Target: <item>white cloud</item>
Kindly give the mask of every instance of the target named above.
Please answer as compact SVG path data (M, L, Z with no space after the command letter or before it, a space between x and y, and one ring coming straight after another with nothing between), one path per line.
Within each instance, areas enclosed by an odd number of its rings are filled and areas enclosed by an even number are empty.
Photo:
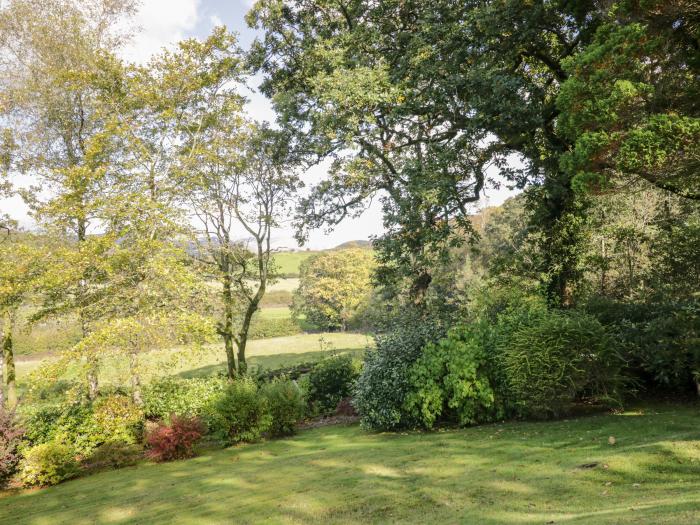
M169 47L185 37L187 32L193 30L199 19L200 0L143 0L138 12L133 22L137 30L132 42L123 50L122 55L125 59L136 62L144 63L155 53L164 47Z
M222 20L218 15L214 14L209 17L209 20L212 26L215 27L223 26L225 24Z

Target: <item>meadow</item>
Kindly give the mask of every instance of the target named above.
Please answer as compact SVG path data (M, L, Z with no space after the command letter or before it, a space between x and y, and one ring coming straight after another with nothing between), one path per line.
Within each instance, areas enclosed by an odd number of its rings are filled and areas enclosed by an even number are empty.
M514 422L432 433L365 433L357 425L325 427L302 431L297 437L219 450L205 450L195 459L167 464L146 463L116 471L106 472L39 491L22 491L0 500L0 523L20 525L163 523L181 524L266 523L296 524L307 523L354 524L374 523L585 524L657 524L690 525L700 522L700 433L700 414L697 405L653 405L618 413L539 423ZM609 445L609 436L615 436L616 445Z

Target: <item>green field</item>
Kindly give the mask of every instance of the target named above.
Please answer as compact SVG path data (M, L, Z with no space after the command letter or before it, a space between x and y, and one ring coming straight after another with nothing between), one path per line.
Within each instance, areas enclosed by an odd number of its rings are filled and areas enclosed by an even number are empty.
M700 412L697 406L673 406L545 423L510 423L431 433L367 434L357 426L335 426L305 431L294 438L203 453L193 460L158 465L146 464L87 477L44 490L26 491L0 500L0 523L18 525L162 523L177 524L272 523L291 524L314 523L349 524L382 523L549 524L700 524ZM610 435L617 437L617 445L608 445Z
M293 252L280 252L274 255L274 259L277 266L277 272L282 275L289 277L298 277L300 264L305 260L313 255L320 253L317 251L297 251Z
M373 344L372 339L366 335L353 333L321 333L317 334L305 334L250 341L247 350L250 365L267 369L277 368L317 360L331 352L352 352L358 355L369 345ZM225 358L222 345L211 345L199 350L181 348L177 349L147 352L141 356L144 379L148 380L157 374L173 374L188 377L210 375L225 368ZM111 383L126 383L126 357L107 360L101 374L102 380ZM39 367L43 359L28 359L24 358L17 363L17 373L18 381L21 385L31 371ZM73 375L69 369L66 376Z

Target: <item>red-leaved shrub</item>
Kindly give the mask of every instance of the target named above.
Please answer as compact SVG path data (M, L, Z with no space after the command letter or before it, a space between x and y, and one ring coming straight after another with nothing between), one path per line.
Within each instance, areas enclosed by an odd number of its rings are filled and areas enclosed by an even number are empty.
M19 426L15 417L14 411L9 411L0 405L0 489L4 486L16 472L20 459L20 455L18 449L24 431Z
M149 449L147 456L154 461L162 462L193 457L194 453L194 446L201 438L205 431L204 425L200 419L181 416L171 415L170 424L162 423L147 433L146 439Z

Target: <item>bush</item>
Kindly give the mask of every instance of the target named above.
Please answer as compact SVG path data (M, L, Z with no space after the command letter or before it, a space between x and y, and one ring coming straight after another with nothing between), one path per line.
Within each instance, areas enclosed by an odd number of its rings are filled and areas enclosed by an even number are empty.
M143 391L144 411L147 418L151 420L167 419L171 414L186 416L197 416L210 428L215 427L217 416L214 407L218 398L222 395L226 388L228 381L224 378L212 377L210 378L178 379L174 378L166 378L153 382L145 387Z
M93 471L105 469L115 469L136 464L139 459L143 457L143 451L139 446L122 441L108 441L99 446L83 463L83 467Z
M121 442L132 444L139 442L142 438L144 417L143 412L129 397L122 395L112 395L100 398L93 404L93 421L98 433L97 439L100 443Z
M302 329L298 322L291 318L264 318L255 316L251 324L249 334L249 339L262 339L267 338L288 336L302 333Z
M0 404L0 489L8 482L17 471L20 459L19 447L24 431L19 425L16 419L14 411L9 411Z
M619 403L618 389L621 379L620 373L621 363L614 339L595 318L580 312L565 313L558 311L551 311L532 322L515 325L503 319L498 328L501 337L498 343L498 351L502 354L503 366L507 376L508 394L512 399L516 414L523 417L548 417L562 415L574 401L585 398L601 403Z
M79 471L78 464L75 458L75 453L73 448L65 444L53 441L34 446L27 450L21 466L20 479L27 486L51 486L76 476Z
M26 407L22 407L22 417L25 428L25 438L30 444L34 445L48 442L52 439L52 435L56 431L57 423L63 412L63 408L61 404L49 404L47 405L39 405Z
M215 404L217 419L215 426L215 432L230 443L249 442L257 441L263 434L269 430L272 423L272 419L267 398L260 395L257 384L253 379L246 377L237 380L229 384L223 393L217 400Z
M400 324L396 325L392 332L377 337L376 350L371 350L366 353L363 367L354 390L353 404L361 416L361 423L366 428L376 430L389 430L405 427L411 427L418 424L413 414L406 410L405 400L412 390L412 385L409 378L410 370L426 344L439 339L444 333L439 323L426 322L408 312Z
M361 363L346 355L336 355L322 360L314 366L308 377L309 388L308 393L310 403L323 414L333 413L340 400L350 395L361 370Z
M189 458L194 456L194 446L202 437L206 430L201 420L195 417L186 417L173 414L170 418L169 424L162 422L153 429L147 433L146 440L149 450L147 454L150 459L159 462Z
M55 441L69 444L79 454L89 456L95 448L108 441L119 440L135 443L141 440L143 421L143 412L135 406L128 396L119 393L98 398L94 403L84 398L68 399L61 403L46 405L30 408L24 413L24 422L27 430L26 439L33 445Z
M272 436L279 436L290 435L294 433L296 424L304 417L305 407L306 401L302 391L296 383L286 378L278 378L264 385L261 390L262 394L267 400L272 418L272 422L269 431Z
M489 335L488 325L482 322L452 329L447 337L436 343L429 343L423 352L410 369L409 379L411 390L406 399L406 409L414 419L427 428L432 428L438 419L455 421L461 425L489 422L501 417L504 413L493 387L491 377L492 365L489 359Z
M602 298L592 298L585 306L586 310L612 331L620 341L626 364L626 372L636 380L639 385L650 390L660 389L674 392L687 393L694 388L694 372L700 371L700 303L696 301L673 303L634 303L614 301Z

